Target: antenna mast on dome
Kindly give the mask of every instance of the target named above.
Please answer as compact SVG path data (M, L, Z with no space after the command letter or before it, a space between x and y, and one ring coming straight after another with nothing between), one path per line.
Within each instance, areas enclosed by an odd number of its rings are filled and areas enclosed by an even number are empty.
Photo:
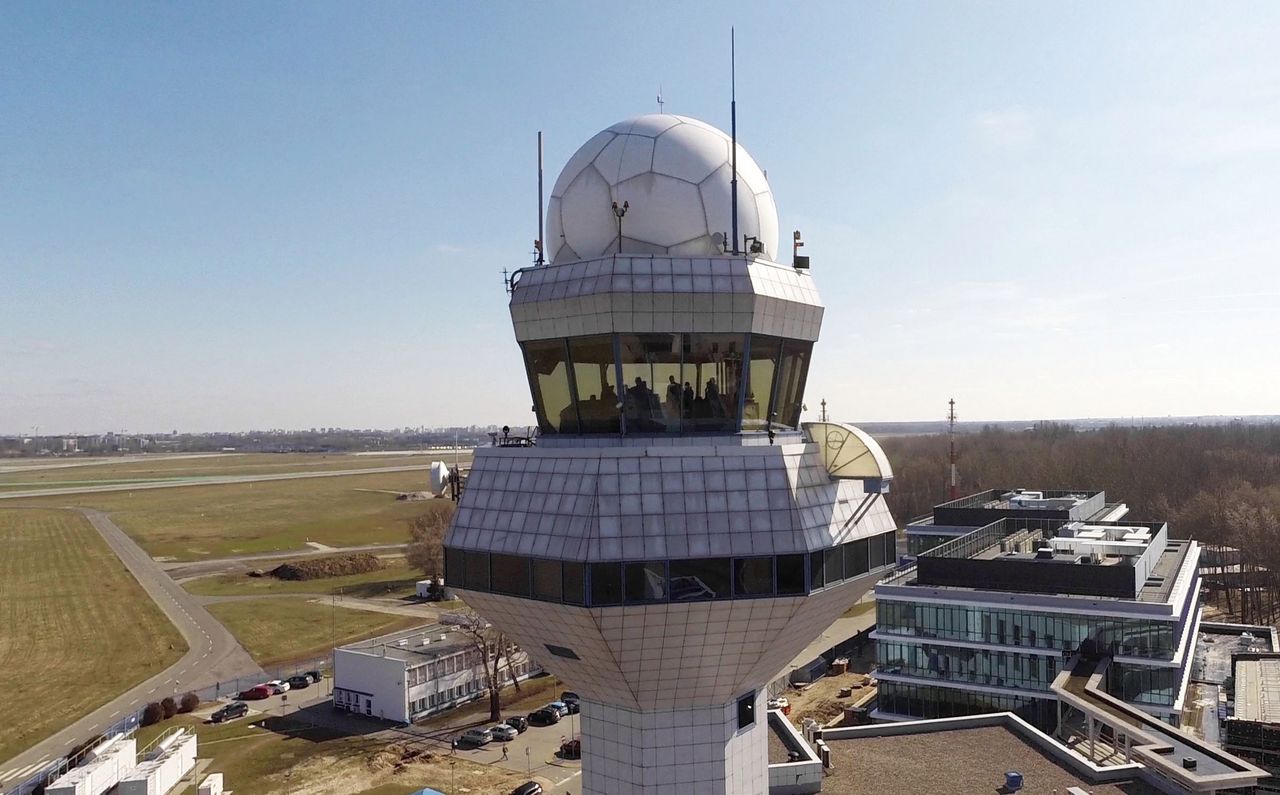
M537 160L538 182L538 228L535 243L536 254L535 265L540 266L545 264L544 223L544 205L543 201L544 195L543 181L544 161L543 132L538 130L537 137Z
M736 128L736 57L735 30L731 25L731 133L732 145L731 160L732 164L731 193L731 223L733 244L732 251L734 255L739 254L738 232L737 159Z

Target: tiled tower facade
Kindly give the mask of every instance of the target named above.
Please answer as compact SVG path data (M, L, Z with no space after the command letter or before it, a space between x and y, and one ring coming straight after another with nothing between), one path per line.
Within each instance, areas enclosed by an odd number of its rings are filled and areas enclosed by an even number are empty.
M536 446L479 449L446 541L446 577L469 604L582 696L583 792L603 795L638 793L765 793L768 789L764 687L894 562L894 523L882 498L891 474L876 444L855 429L832 425L801 428L803 389L823 310L807 272L772 262L764 255L639 253L624 231L613 243L619 253L567 260L561 251L556 263L526 270L514 278L510 310L526 365L540 432ZM668 130L667 118L642 117L610 129ZM632 197L610 182L613 200L629 202L631 213L649 211L645 194ZM666 168L701 175L707 164ZM704 182L698 213L717 185ZM699 151L677 153L696 162ZM664 151L660 136L649 152Z

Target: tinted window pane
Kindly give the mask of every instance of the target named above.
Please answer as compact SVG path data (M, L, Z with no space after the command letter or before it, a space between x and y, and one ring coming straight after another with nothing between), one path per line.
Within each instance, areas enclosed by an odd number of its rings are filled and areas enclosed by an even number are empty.
M803 395L812 344L808 342L786 341L779 376L774 422L787 427L798 428L803 400Z
M692 385L693 399L685 415L686 429L701 431L736 430L739 392L744 368L743 353L745 337L741 335L699 334L685 334L684 339L684 378Z
M465 587L474 590L489 591L489 553L475 552L467 552L465 556L465 566L466 576Z
M560 602L562 597L562 578L561 565L560 561L542 560L534 560L532 564L533 596L538 598L556 602Z
M781 340L779 338L760 335L751 335L749 364L746 387L747 393L744 405L742 426L744 430L763 430L767 428L767 413L769 408L774 375L780 353Z
M777 570L777 594L803 594L805 590L805 555L781 555L776 558Z
M534 407L542 431L549 433L561 432L574 433L578 431L576 411L571 403L570 395L566 346L564 341L558 339L528 342L524 344L527 370L534 399Z
M570 351L582 433L618 432L620 428L620 415L612 335L599 336L574 339L570 341Z
M756 558L735 559L734 580L735 595L749 596L770 595L774 593L773 572L773 557L760 557Z
M691 601L730 597L730 560L726 558L693 560L674 560L670 562L670 598L674 601Z
M664 561L651 561L640 563L628 563L625 567L626 602L639 602L662 601L666 599L666 567Z
M825 579L826 583L832 584L843 579L843 554L841 548L837 547L825 551L824 557Z
M823 551L817 551L810 553L810 566L811 586L814 590L825 586Z
M883 566L887 562L885 556L885 548L882 536L877 536L870 539L871 543L870 545L871 567L875 568Z
M493 554L490 561L491 579L491 588L494 592L528 597L530 591L530 580L529 558L502 554Z
M450 548L445 550L445 566L446 584L456 587L463 587L465 580L465 554L460 550Z
M896 533L891 532L884 535L885 553L885 560L886 564L896 564L897 560L897 556Z
M679 431L687 405L691 408L694 396L691 383L686 387L682 365L682 334L659 334L619 335L620 351L625 392L623 400L628 432L646 433Z
M621 565L617 563L591 564L591 604L596 606L622 604L622 576Z
M580 605L585 603L584 595L584 564L575 562L564 562L562 566L563 572L563 602L570 604L576 604Z
M852 577L869 572L869 562L871 539L858 539L845 546L852 550L846 559L846 576ZM853 567L849 568L852 562Z

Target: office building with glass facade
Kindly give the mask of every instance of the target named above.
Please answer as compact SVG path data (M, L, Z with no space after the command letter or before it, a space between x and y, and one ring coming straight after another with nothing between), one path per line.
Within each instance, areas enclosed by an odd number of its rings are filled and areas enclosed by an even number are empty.
M1056 698L1049 690L1055 678L1078 656L1108 657L1106 692L1177 726L1199 624L1198 546L1194 541L1169 539L1166 524L1003 517L917 555L916 564L877 585L877 657L880 692L877 716L888 719L945 717L995 711L1013 711L1043 729L1052 729L1056 720ZM1102 493L1093 496L1101 508Z

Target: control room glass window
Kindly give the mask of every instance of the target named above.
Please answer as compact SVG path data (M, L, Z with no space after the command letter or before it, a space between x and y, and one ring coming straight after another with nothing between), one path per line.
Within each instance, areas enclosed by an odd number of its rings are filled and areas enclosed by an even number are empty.
M627 603L658 601L665 601L667 591L665 561L649 561L625 564L625 577L626 599Z
M682 334L621 334L619 340L624 390L623 400L628 432L641 433L679 432L686 405L691 409L694 398L692 383L687 384L682 366Z
M566 341L561 339L526 342L524 346L527 370L534 399L534 407L541 430L545 433L578 433L578 420L576 410L571 399Z
M738 402L744 366L743 351L745 337L740 334L684 334L684 379L692 388L692 400L686 392L683 408L686 431L731 431L737 429Z
M621 605L623 592L622 583L622 568L620 563L597 563L591 565L591 605Z
M562 565L563 598L565 603L581 605L585 603L584 585L585 581L585 563L565 561Z
M446 583L451 586L458 587L464 587L465 577L465 554L462 550L450 548L445 550L445 561Z
M779 382L777 387L774 422L790 428L798 428L803 402L803 394L812 346L810 342L787 340L784 346L781 365L778 376Z
M492 591L498 593L527 597L530 593L530 559L526 557L494 553L490 557Z
M582 433L616 433L620 431L620 417L617 378L612 335L570 339L569 343L572 368L578 403L578 411Z
M735 596L755 596L772 595L774 591L773 566L773 557L758 557L756 558L739 558L734 560L734 580Z
M712 559L672 560L669 567L670 575L669 587L671 601L692 601L725 598L730 596L730 558L714 558Z
M489 554L481 552L467 552L465 556L465 587L474 590L489 591Z
M777 570L777 594L782 595L805 594L805 556L801 554L777 556L776 562Z
M750 341L750 352L742 424L743 430L764 430L768 428L768 415L774 378L781 349L781 342L780 338L761 335L752 335Z
M533 597L554 602L560 602L562 598L562 577L561 562L557 560L548 560L534 559L532 565Z

